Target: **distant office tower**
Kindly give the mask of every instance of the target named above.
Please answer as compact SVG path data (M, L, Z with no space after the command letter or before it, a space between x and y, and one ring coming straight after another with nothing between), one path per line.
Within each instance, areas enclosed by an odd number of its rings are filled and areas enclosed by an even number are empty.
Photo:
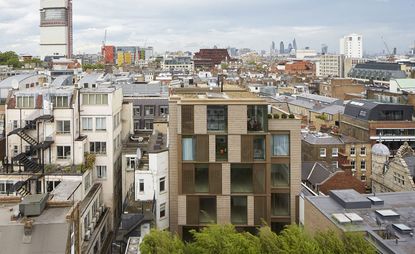
M296 51L297 49L297 45L296 40L294 37L293 43L293 47Z
M280 43L280 54L284 54L285 50L284 42L282 40Z
M322 44L321 54L324 55L326 55L328 52L328 46L326 44Z
M289 43L288 48L288 53L290 53L292 51L293 47L291 43Z
M270 52L270 55L274 55L276 51L275 48L275 43L276 42L272 41Z
M56 58L63 57L71 58L73 54L73 36L72 13L72 0L40 0L40 53L42 61L46 57L52 57Z
M363 54L363 47L362 36L357 34L350 34L340 39L340 54L344 54L346 57L355 58L362 58Z

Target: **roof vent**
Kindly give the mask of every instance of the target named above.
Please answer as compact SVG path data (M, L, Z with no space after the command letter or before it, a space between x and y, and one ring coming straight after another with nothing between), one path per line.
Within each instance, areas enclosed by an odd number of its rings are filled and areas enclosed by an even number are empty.
M353 213L345 213L344 215L352 221L350 222L355 222L353 223L359 222L363 222L363 218L358 215L359 214Z
M366 198L362 195L356 191L352 189L348 189L344 190L333 190L329 192L329 196L342 206L343 208L350 209L354 209L371 208L371 201Z
M43 211L46 205L46 201L47 201L49 196L48 192L43 194L38 194L26 196L23 200L19 205L19 209L23 216L40 216Z
M394 211L389 209L387 210L376 210L376 214L380 215L383 219L399 219L400 217L400 215Z
M366 197L371 201L372 205L384 205L384 201L378 197L374 196L369 196L371 197Z
M338 222L341 224L343 224L350 223L351 221L350 219L343 214L341 213L335 213L331 215L333 216L333 218Z
M399 233L404 234L409 234L413 232L413 230L411 228L404 224L394 224L392 225L394 229L398 231Z

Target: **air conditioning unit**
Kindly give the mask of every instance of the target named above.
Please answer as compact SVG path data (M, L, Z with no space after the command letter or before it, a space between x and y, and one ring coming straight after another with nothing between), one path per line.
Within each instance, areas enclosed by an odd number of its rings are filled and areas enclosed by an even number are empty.
M87 241L89 241L91 236L91 232L89 229L85 234L84 236L84 240Z

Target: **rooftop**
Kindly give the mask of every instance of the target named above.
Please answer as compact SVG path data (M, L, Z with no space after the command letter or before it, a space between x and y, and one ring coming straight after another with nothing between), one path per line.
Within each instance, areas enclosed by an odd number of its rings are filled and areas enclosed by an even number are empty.
M415 248L415 240L410 234L415 226L415 197L414 192L403 192L375 193L378 201L368 199L374 197L374 194L368 195L360 194L353 190L339 190L330 192L330 196L319 196L315 197L307 196L306 199L313 205L326 217L340 229L344 231L360 231L367 232L377 247L385 253L412 253ZM337 220L335 214L343 214L349 219L346 221L341 221ZM412 229L409 232L404 230L400 223ZM352 221L355 216L361 217L362 221ZM353 214L352 218L348 216L349 212ZM385 237L387 232L391 237Z

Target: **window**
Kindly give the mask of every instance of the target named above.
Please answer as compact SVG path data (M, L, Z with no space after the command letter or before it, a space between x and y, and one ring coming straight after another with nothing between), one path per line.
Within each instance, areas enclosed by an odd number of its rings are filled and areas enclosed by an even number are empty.
M219 161L226 161L228 158L228 151L227 136L216 136L216 140L215 144L216 148L216 160Z
M142 192L140 193L144 192L144 179L139 179L139 192Z
M108 94L83 94L82 97L82 104L85 105L108 105Z
M165 177L161 177L159 181L159 191L160 193L165 191L166 190L165 187L166 178Z
M83 117L82 120L82 130L85 131L92 131L93 129L92 119L93 120L91 117Z
M366 156L366 147L361 147L360 151L360 155L362 156Z
M161 116L166 115L168 114L168 106L160 106L160 110L159 115L163 115Z
M97 117L96 120L96 131L105 131L106 129L106 118L104 117Z
M141 116L141 107L139 106L134 106L133 110L134 114L134 116Z
M320 157L326 157L326 148L320 148Z
M252 179L253 179L252 169L251 165L247 165L241 164L239 165L232 165L231 168L231 192L234 193L249 193L253 192L253 183Z
M148 130L152 130L153 128L153 121L151 120L146 120L144 121L145 129Z
M14 145L13 148L13 152L14 156L18 155L19 151L19 149L17 145Z
M366 181L366 176L364 175L361 176L361 181Z
M332 165L333 167L338 168L338 161L332 161Z
M194 161L196 157L196 142L195 138L191 137L183 137L182 140L182 160L185 161Z
M265 160L265 137L259 136L261 137L256 136L253 141L254 153L254 160Z
M120 124L121 122L121 119L120 112L119 112L115 114L113 120L113 124L115 130Z
M106 142L90 142L90 153L97 154L106 154Z
M56 121L57 127L57 133L60 134L69 134L70 132L70 121L68 120L64 120L66 121Z
M166 215L166 203L162 203L161 205L160 203L160 218L164 218Z
M338 157L338 148L332 148L332 157Z
M144 106L144 110L145 116L154 116L154 106Z
M245 196L232 196L231 199L231 223L234 224L247 224L247 197Z
M247 115L248 119L247 126L248 131L266 131L267 129L267 106L251 105L249 105Z
M350 150L350 154L351 156L355 156L356 154L356 152L355 147L351 147Z
M57 158L60 159L69 159L71 154L71 147L69 146L57 146Z
M207 130L210 131L226 131L227 129L227 106L207 106Z
M17 108L34 108L34 96L17 96Z
M289 216L290 214L290 197L288 193L272 193L271 196L271 210L272 216Z
M106 178L107 176L107 167L105 166L96 166L97 176L97 178Z
M362 171L365 171L366 169L366 161L364 160L362 160L360 164L361 164L360 167Z
M127 160L127 168L133 170L135 169L136 163L136 157L128 157L126 158Z
M289 154L289 150L290 146L289 141L289 135L287 134L278 134L272 136L272 155L275 156L288 156Z
M18 120L13 120L13 130L18 128L19 124L18 126Z
M91 185L91 174L89 173L88 172L84 179L84 189L86 193L89 189Z
M356 163L353 159L351 162L351 164L352 170L355 171L356 169Z
M14 183L10 181L0 181L0 194L11 194L13 190Z
M284 187L289 187L290 178L289 165L287 164L273 164L271 167L271 185L273 188Z
M68 108L69 106L69 97L67 96L52 96L52 103L54 108Z
M209 170L208 165L196 165L195 170L195 192L198 193L205 193L209 192Z
M199 223L202 224L216 223L216 198L214 197L200 197L199 200Z
M140 130L140 120L134 120L134 131L136 131Z

